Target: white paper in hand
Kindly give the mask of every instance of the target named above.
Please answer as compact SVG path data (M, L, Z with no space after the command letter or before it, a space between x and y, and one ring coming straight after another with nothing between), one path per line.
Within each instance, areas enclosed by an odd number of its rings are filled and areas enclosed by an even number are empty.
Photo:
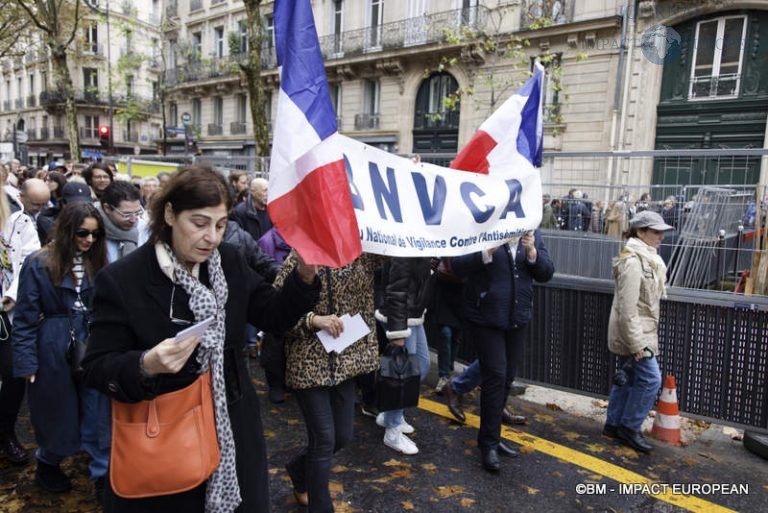
M179 332L175 335L174 340L177 343L185 339L193 336L202 337L205 332L215 319L215 317L211 316L198 323L195 324Z
M359 313L353 316L344 313L340 318L343 324L343 331L338 338L334 338L330 333L324 330L317 332L318 337L328 353L334 351L340 353L361 338L369 334L371 330Z

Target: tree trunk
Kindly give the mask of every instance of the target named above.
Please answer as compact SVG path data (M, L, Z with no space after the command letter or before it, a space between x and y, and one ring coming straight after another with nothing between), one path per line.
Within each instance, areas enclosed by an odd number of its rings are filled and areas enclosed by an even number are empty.
M58 86L59 90L63 93L65 100L65 113L67 125L67 135L69 143L70 157L75 162L80 159L80 143L77 116L74 94L74 89L67 62L66 50L57 48L54 46L48 46L51 50L51 59L54 81Z
M253 131L257 156L268 156L270 151L267 113L265 109L266 103L266 95L261 73L261 51L263 39L263 22L259 8L262 0L244 0L249 28L248 35L248 54L246 63L240 63L246 79L246 85L249 95L249 101L253 125Z

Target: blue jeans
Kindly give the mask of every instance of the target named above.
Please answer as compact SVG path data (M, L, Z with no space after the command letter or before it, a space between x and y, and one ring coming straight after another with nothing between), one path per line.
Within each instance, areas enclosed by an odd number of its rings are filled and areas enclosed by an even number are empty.
M470 392L481 384L481 378L479 360L475 359L460 375L452 380L451 383L452 390L457 394L464 394Z
M308 493L309 501L308 512L313 513L333 513L333 506L329 490L329 481L333 455L352 439L355 396L354 379L349 379L333 387L319 387L295 390L295 396L305 421L308 437L308 445L295 457L286 466L296 491Z
M420 325L411 327L411 335L405 341L405 346L409 354L416 354L420 362L420 371L421 381L423 382L428 374L430 365L430 361L429 352L425 330L423 325ZM386 428L393 428L404 422L403 413L403 409L384 412L384 424Z
M454 369L454 362L460 343L461 330L457 328L447 325L441 325L439 329L438 354L438 369L439 377L446 377L450 376Z
M661 376L656 357L646 357L635 363L634 370L626 384L622 386L613 385L610 392L607 414L606 423L615 426L623 426L634 431L639 431L644 420L647 416L653 405L661 384Z

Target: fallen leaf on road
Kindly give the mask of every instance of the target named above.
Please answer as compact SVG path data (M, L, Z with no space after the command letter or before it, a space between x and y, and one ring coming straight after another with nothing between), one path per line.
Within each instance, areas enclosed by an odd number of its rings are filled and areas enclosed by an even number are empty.
M564 437L569 440L574 441L582 437L582 435L574 432L569 432L564 433Z
M407 510L411 510L415 509L415 508L412 502L408 500L400 502L402 503L403 509Z
M299 424L299 420L298 419L294 419L290 418L292 419L287 419L286 423L289 425L294 426Z
M596 444L592 443L593 444L588 444L584 447L589 451L595 453L600 453L604 452L606 448L604 445L600 444Z
M462 498L460 501L460 505L464 507L465 508L471 508L475 505L475 501L474 499L466 498Z
M530 495L535 495L539 493L540 491L539 489L533 488L526 485L523 485L523 488L526 489L527 493Z
M698 454L703 457L707 459L709 459L713 461L717 462L721 461L718 458L711 454L707 453L699 452Z
M400 466L404 464L399 461L394 459L391 459L383 463L384 466Z
M463 486L455 485L451 486L440 486L436 487L437 494L442 498L444 498L459 494L464 493L465 490Z
M562 411L562 408L556 404L554 403L546 403L546 406L549 410L554 411Z
M342 465L338 464L331 468L331 472L334 473L340 473L348 471L348 468Z
M333 497L344 492L344 488L342 483L335 481L330 481L329 484L329 490L332 496Z
M354 509L349 502L343 501L334 501L333 504L335 513L353 513L358 510Z
M436 465L432 463L428 463L426 464L422 464L421 467L425 470L431 473L436 473L438 469Z
M529 454L534 452L535 450L532 446L526 445L524 445L519 447L518 452L522 454Z

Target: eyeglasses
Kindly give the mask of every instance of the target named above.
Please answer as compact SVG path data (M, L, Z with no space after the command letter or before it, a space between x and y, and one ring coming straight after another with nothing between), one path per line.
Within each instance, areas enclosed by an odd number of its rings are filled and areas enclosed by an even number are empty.
M79 238L88 238L86 237L91 236L95 239L99 238L101 236L102 232L99 230L94 230L92 231L84 229L77 229L79 230L75 231L75 236Z
M178 326L189 326L194 322L190 320L181 319L174 317L173 311L173 307L175 294L176 284L174 283L173 285L170 302L169 318L171 323Z
M125 220L138 219L144 212L143 207L136 211L132 212L124 212L110 205L110 208L119 215Z

